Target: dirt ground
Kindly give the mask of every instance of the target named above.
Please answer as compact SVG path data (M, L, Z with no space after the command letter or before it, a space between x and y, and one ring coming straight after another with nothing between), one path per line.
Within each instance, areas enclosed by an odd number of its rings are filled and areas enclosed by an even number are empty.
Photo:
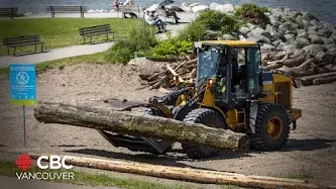
M131 152L126 149L112 147L96 130L56 124L42 124L37 122L33 116L33 108L27 108L27 125L28 147L31 151L54 153L66 153L104 158L110 158L165 165L188 167L193 167L247 174L283 177L300 177L318 184L329 185L336 185L336 99L336 83L325 85L305 87L295 90L294 95L295 107L303 109L303 117L298 121L297 130L291 131L289 141L281 151L273 152L254 152L244 153L224 152L216 158L198 161L188 159L178 148L164 156L157 157L146 153ZM144 101L154 95L161 95L158 90L141 89L140 81L136 73L129 67L117 65L95 65L81 64L61 69L54 69L38 76L38 100L65 101L84 101L114 97L114 98ZM0 80L0 93L0 123L1 127L0 138L0 153L10 150L23 149L23 132L22 107L18 107L9 105L9 85L7 80Z

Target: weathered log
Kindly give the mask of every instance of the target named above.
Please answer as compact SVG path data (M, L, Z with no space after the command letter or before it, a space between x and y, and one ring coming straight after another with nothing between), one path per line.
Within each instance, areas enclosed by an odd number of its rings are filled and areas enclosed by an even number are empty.
M317 62L318 65L328 65L333 63L335 57L331 54L323 52L320 52L316 54L315 58Z
M299 79L301 80L303 85L311 85L315 84L313 82L313 80L316 80L324 78L328 78L336 76L336 72L332 72L330 73L318 74L316 75L306 76Z
M297 57L284 60L282 63L288 67L295 67L300 65L305 61L306 57L306 55L305 54L301 54L301 55Z
M283 71L290 75L295 76L293 77L297 77L305 75L309 75L310 73L310 71L308 71L308 68L313 64L314 60L313 58L307 60L299 66L290 68L286 66L284 66L278 69L281 71Z
M90 103L73 105L60 103L48 102L39 102L35 108L35 117L38 121L48 123L59 123L92 128L102 130L107 130L118 133L145 137L166 139L174 141L187 142L191 142L202 145L234 150L245 150L249 148L249 138L246 134L236 133L226 129L208 127L202 124L188 123L172 119L155 116L146 115L135 112L129 112L113 110L111 106L107 104Z
M284 65L280 64L275 63L275 64L268 65L263 67L264 70L269 70L281 68L281 67Z
M333 76L329 77L317 79L314 79L313 82L314 85L326 84L331 83L336 81L336 76Z
M207 184L235 185L237 186L251 188L269 188L274 189L278 188L289 189L312 189L323 188L322 186L318 186L307 182L307 181L293 179L279 178L263 176L256 176L225 172L207 170L192 168L186 168L166 166L146 164L147 163L140 163L111 160L107 160L85 157L67 156L64 162L68 165L98 169L102 170L136 174L149 176L163 178ZM39 154L29 153L28 155L35 160L45 154Z

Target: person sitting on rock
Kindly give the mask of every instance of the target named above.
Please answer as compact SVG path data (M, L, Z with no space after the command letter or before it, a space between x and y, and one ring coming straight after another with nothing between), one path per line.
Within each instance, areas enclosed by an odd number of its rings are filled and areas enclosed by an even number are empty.
M165 8L165 6L161 6L160 9L164 11L165 11L167 17L172 16L174 17L176 25L177 24L178 24L180 19L177 15L175 11L168 9Z
M145 14L145 19L148 24L155 26L157 26L159 30L159 33L163 33L166 32L164 25L164 23L160 18L159 19L157 15L155 15L155 11L147 11L146 16Z

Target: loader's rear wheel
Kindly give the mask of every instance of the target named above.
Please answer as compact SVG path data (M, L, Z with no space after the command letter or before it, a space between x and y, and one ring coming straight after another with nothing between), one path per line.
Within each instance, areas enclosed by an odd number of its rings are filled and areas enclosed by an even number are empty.
M223 117L213 110L204 108L199 108L201 109L196 109L192 111L187 114L183 121L193 123L201 123L211 127L227 128L227 125ZM218 148L202 146L193 144L191 143L182 143L182 145L183 149L188 156L188 157L196 159L207 158L212 157L218 154L219 150Z
M277 104L263 104L259 106L258 111L255 129L255 134L253 134L251 140L252 148L258 150L276 150L282 148L285 144L288 138L289 134L289 119L286 110L281 106Z

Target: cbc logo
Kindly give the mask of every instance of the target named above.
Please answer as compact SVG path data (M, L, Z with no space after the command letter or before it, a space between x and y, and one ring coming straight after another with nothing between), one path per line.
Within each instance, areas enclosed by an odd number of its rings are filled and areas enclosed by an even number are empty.
M72 158L69 156L63 156L62 158L59 156L55 155L52 155L48 156L40 156L37 160L37 166L41 169L52 169L54 170L63 168L64 169L71 169L74 167L71 165L66 165L66 160ZM42 162L43 161L47 161L50 162L46 165L43 165Z

